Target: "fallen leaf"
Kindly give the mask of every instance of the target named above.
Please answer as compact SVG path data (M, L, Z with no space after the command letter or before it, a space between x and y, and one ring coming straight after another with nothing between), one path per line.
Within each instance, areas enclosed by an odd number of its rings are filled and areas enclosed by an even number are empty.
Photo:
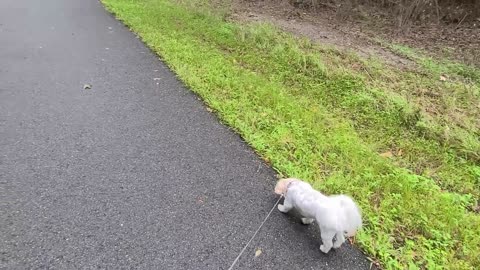
M83 90L90 89L93 87L89 84L84 84L83 88L85 89Z
M445 76L441 75L439 79L441 80L439 81L446 81L447 79Z
M257 249L255 253L255 257L259 257L262 253L261 249Z
M351 244L355 244L356 240L356 235L350 238L350 242Z
M393 157L393 153L390 151L386 151L388 152L381 153L380 156L385 158L389 158Z

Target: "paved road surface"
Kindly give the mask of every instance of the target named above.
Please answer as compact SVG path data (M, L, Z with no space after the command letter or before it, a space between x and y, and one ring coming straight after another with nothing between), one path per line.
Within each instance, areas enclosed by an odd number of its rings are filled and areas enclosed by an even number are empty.
M227 269L277 199L272 192L276 176L238 136L221 124L215 116L208 112L196 96L187 90L155 55L150 52L138 39L104 10L100 3L94 0L1 0L0 5L0 133L1 251L0 269L91 269L96 268L121 269ZM240 260L236 269L368 269L369 263L358 250L348 246L324 256L318 249L318 232L316 228L299 225L297 220L275 211L251 246ZM261 248L263 252L258 258L254 257L255 248ZM84 84L92 84L92 89L83 90Z

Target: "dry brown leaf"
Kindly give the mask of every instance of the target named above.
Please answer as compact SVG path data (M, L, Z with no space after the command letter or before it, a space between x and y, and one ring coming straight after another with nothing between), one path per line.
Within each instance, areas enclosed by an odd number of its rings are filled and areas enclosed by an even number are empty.
M390 151L386 151L388 152L381 153L380 156L385 158L389 158L393 157L393 153Z
M350 244L353 244L351 245L355 244L356 240L356 236L351 237L347 238Z

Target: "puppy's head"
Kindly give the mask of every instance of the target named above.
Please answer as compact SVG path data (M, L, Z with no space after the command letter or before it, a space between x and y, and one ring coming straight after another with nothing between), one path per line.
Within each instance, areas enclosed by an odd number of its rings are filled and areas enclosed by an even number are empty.
M297 179L293 178L288 178L286 179L282 179L278 181L275 187L274 192L279 195L284 195L286 194L288 185L292 182L297 181Z

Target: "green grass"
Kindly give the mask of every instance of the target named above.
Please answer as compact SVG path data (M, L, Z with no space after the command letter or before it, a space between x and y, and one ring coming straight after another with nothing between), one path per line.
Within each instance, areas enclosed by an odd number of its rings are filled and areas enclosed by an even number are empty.
M163 0L103 0L105 6L141 37L175 71L177 75L213 109L225 123L235 129L265 159L282 175L302 178L310 182L318 189L328 193L345 193L354 197L361 207L364 215L364 229L358 234L357 245L386 268L396 269L417 268L473 269L480 265L480 217L475 211L480 193L480 160L479 133L480 106L478 70L465 68L461 65L447 67L430 59L426 65L419 58L419 71L407 71L384 65L380 59L364 59L301 39L295 38L266 24L242 25L224 21L220 16ZM440 75L449 77L445 82L438 79Z
M431 57L425 56L426 54L420 50L411 48L407 46L399 44L387 44L388 47L394 52L411 59L423 66L426 69L437 75L446 74L453 74L470 80L477 83L480 83L480 70L474 67L467 65L446 60L436 60Z

